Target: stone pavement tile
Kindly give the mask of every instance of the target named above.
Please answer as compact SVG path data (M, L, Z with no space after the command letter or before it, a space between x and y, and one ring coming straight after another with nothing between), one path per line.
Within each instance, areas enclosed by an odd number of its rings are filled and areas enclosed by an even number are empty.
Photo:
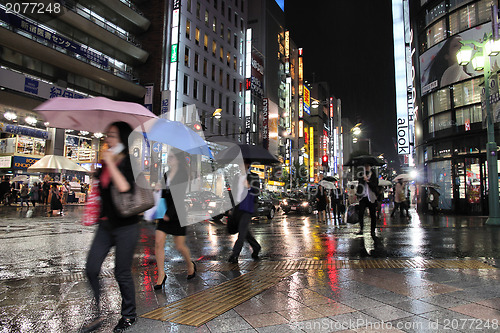
M334 332L345 331L345 329L340 322L337 322L329 318L319 318L317 319L307 320L294 323L291 325L295 325L303 331L306 332Z
M419 300L413 299L415 300L411 300L395 303L391 305L393 306L416 315L423 313L437 310L441 309L441 308L432 304Z
M355 292L364 296L371 297L376 297L374 296L382 295L388 293L393 293L389 291L389 290L366 284L365 285L355 290Z
M15 305L11 306L8 306L0 307L0 328L6 325L11 322L13 318L17 316L19 313L23 312L26 305L19 305L13 306Z
M295 322L307 320L320 318L325 316L320 313L311 309L311 308L303 306L303 307L288 309L281 311L277 312L291 322Z
M74 314L71 316L56 313L52 316L39 322L36 328L33 332L78 332L83 324L83 318Z
M454 297L445 294L441 294L441 295L432 296L419 299L419 300L438 306L445 308L471 303L468 301Z
M384 293L371 295L369 297L386 304L390 304L411 300L411 298L392 292L388 292Z
M274 298L259 298L269 310L268 312L278 311L282 311L284 310L298 308L303 307L305 306L301 303L291 298L287 298L279 300L277 300Z
M191 332L202 333L207 333L211 332L207 326L206 324L199 327L195 327L191 326L168 322L160 322L163 323L165 333L166 332L187 333L193 333ZM138 333L142 333L146 331L145 330L143 331L139 330ZM147 331L151 333L156 333L156 331ZM138 326L139 329L142 326ZM164 331L159 331L162 332Z
M311 309L320 313L324 315L325 316L333 316L337 315L351 312L355 312L357 310L350 307L340 303L333 301L329 302L329 303L312 306L310 306Z
M244 316L259 314L265 313L272 312L266 304L262 302L258 299L254 297L249 300L235 307L233 310L237 312L239 315Z
M260 333L280 333L299 332L305 332L302 330L296 325L298 323L292 323L290 324L286 324L270 326L256 328L256 331Z
M446 295L460 299L466 300L470 302L475 302L490 298L499 296L499 290L491 290L479 288L471 288L466 290L462 290L446 294Z
M380 320L364 313L360 311L355 311L357 312L352 312L344 314L328 317L333 320L340 322L345 329L348 330L364 329L376 323L380 323Z
M448 309L450 310L477 318L485 320L496 320L500 323L500 313L498 310L475 303L471 303L450 308Z
M243 317L237 316L239 317L226 318L222 318L222 319L218 317L206 323L207 326L211 332L221 332L219 333L236 331L248 329L253 329L249 323L242 318Z
M434 321L418 316L409 317L400 319L389 322L393 327L409 333L427 333L446 332L443 326L438 324L438 322ZM448 332L452 332L451 330Z
M380 306L384 305L384 303L374 300L374 299L363 296L355 298L343 300L340 302L348 306L357 310L362 310L368 308Z
M496 269L463 269L465 270L461 270L461 273L469 275L477 276L483 279L491 281L492 280L500 280L500 270Z
M373 317L385 322L399 319L412 316L413 314L390 305L384 305L379 307L368 308L361 311Z
M320 304L324 304L328 303L332 301L331 299L320 294L307 288L302 288L304 289L292 290L285 294L294 299L307 306Z
M318 290L319 289L315 289L315 291L324 296L334 300L337 301L341 302L344 300L349 300L357 298L361 298L366 297L362 295L348 290L340 290L335 292L322 289Z
M277 325L286 324L290 322L281 315L276 312L270 312L270 313L251 315L242 316L252 327L256 328Z
M496 297L496 298L487 299L480 301L476 302L479 304L489 307L499 310L500 310L500 297Z
M473 317L460 313L446 309L441 309L443 310L438 310L425 313L418 315L420 316L434 322L436 322L440 325L445 326L449 326L451 322L456 321L460 322L469 319L473 319Z

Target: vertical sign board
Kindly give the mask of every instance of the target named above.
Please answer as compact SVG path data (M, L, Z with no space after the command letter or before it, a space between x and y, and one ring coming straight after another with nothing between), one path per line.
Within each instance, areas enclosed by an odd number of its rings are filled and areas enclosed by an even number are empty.
M410 153L407 102L406 69L405 40L404 31L403 2L400 0L392 0L393 26L394 54L395 65L396 99L397 121L397 150L399 155L406 155Z
M267 98L263 98L262 107L262 136L264 148L268 149L269 145L269 128L268 124L269 118L268 99Z
M310 114L310 90L305 86L303 86L303 92L304 110L309 116Z
M314 180L314 129L315 128L311 127L309 129L309 160L310 170L310 179Z
M170 111L170 90L163 90L161 94L161 105L160 114L162 118L166 118L168 115Z
M153 111L153 97L154 85L150 84L152 85L145 85L146 91L144 99L144 105L148 110Z
M170 101L170 108L172 111L169 116L170 121L175 119L176 96L177 86L177 70L178 52L179 34L180 12L180 0L174 0L173 5L172 20L171 37L171 41L169 79L169 90L173 93L173 97Z

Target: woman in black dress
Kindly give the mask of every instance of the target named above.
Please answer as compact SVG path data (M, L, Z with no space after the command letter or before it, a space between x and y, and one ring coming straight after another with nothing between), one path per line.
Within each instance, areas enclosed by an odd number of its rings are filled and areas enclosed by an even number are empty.
M325 223L326 221L326 215L327 199L327 195L325 190L322 185L318 185L318 192L316 197L318 214L318 218L319 222L321 222Z
M57 184L52 184L51 187L51 194L50 207L51 211L50 213L54 215L58 213L55 211L59 211L58 214L62 216L62 212L63 208L61 201L61 197L58 189L57 188Z
M174 202L170 188L171 185L176 185L176 191L186 193L189 176L188 166L186 160L186 154L178 149L172 148L168 155L167 162L169 170L165 176L166 180L166 189L162 191L162 198L166 199L167 210L163 218L158 220L155 236L155 254L157 263L158 273L157 283L154 287L155 291L161 289L166 280L164 264L165 258L165 246L166 234L174 235L174 243L177 250L181 253L185 260L187 267L187 280L194 278L196 274L196 268L195 264L191 259L190 251L185 242L186 228L181 226L177 211L185 207L175 207Z

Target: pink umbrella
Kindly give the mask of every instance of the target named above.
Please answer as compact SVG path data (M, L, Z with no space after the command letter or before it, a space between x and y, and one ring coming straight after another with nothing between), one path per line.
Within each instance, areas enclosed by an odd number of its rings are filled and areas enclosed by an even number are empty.
M51 127L78 130L82 130L92 132L103 132L106 127L111 123L117 121L124 121L130 124L134 128L153 118L157 118L157 116L143 106L136 103L116 101L103 97L98 97L83 99L76 99L57 97L48 100L34 109L37 113L41 114Z

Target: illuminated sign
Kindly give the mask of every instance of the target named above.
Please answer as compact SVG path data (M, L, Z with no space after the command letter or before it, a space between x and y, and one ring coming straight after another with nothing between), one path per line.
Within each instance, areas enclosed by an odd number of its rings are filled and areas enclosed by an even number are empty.
M313 178L314 176L314 129L315 128L311 127L309 129L309 157L310 173L310 177Z
M178 60L178 55L177 57L178 51L178 44L173 44L171 47L171 62L177 62Z
M330 117L333 118L334 116L334 110L333 97L330 97Z
M172 94L170 102L170 110L173 112L169 112L169 119L174 121L175 117L176 100L177 84L177 70L178 52L179 34L180 12L180 0L174 0L172 16L171 41L171 52L169 74L169 84L168 88L163 90L170 90Z
M310 90L305 86L303 86L303 90L304 94L303 95L304 106L304 110L309 116L310 114Z
M299 96L302 96L303 94L303 61L302 57L300 57L298 58L299 64ZM299 49L300 52L303 49Z
M304 114L303 102L303 98L301 97L299 97L299 118L303 118Z
M299 138L305 137L304 136L304 122L303 120L299 120L298 126L299 130Z
M262 110L263 121L262 128L262 138L265 140L269 138L269 131L268 124L269 116L268 103L268 99L266 98L263 99Z
M25 170L30 167L34 164L39 160L41 159L37 158L32 158L21 156L13 156L12 165L13 169L21 169Z

